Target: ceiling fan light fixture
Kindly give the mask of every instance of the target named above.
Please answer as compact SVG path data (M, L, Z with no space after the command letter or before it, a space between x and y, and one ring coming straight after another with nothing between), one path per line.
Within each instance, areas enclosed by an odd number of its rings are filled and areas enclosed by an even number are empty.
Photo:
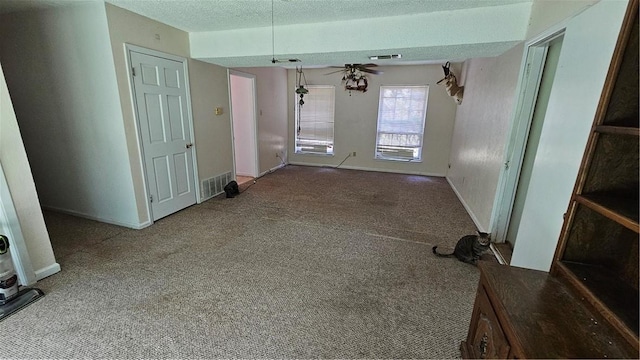
M382 60L395 59L399 59L403 56L400 54L393 54L389 55L379 55L369 56L369 59L372 60Z

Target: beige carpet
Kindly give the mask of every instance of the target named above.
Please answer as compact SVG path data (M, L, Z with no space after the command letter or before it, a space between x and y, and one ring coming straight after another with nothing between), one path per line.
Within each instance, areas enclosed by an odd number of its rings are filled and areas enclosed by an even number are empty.
M0 323L4 333L0 358L357 358L459 358L459 344L466 336L478 279L477 268L453 259L436 258L430 253L433 243L451 248L458 238L476 229L444 178L436 178L321 168L288 166L240 188L246 190L232 200L221 196L171 215L142 230L132 230L51 212L44 213L56 255L63 271L38 283L47 294L43 299Z

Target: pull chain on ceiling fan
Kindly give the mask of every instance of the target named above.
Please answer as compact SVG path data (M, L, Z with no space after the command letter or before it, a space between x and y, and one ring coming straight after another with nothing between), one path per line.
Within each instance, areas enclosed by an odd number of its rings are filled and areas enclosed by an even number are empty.
M275 40L274 19L274 0L271 0L271 16L272 48L272 57L271 62L272 64L290 62L301 62L301 60L296 58L292 58L285 60L280 60L275 58Z

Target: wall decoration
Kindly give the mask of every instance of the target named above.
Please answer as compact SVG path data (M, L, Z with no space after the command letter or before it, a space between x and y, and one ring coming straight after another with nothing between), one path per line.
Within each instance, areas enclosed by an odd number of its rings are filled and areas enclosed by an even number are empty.
M450 61L444 64L446 65L442 65L445 77L437 82L437 84L445 86L446 91L449 96L453 97L454 101L459 105L462 103L464 90L464 86L459 86L457 83L457 79L454 74L450 69Z

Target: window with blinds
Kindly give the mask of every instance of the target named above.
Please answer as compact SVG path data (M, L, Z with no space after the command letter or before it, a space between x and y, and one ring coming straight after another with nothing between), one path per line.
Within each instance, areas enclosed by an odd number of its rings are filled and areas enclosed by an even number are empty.
M427 106L428 86L381 86L380 93L377 128L376 159L407 161L420 161L422 150Z
M308 153L333 155L334 135L335 86L306 86L309 92L303 96L304 105L299 106L299 95L295 93L295 116L296 120L295 139L295 153Z

